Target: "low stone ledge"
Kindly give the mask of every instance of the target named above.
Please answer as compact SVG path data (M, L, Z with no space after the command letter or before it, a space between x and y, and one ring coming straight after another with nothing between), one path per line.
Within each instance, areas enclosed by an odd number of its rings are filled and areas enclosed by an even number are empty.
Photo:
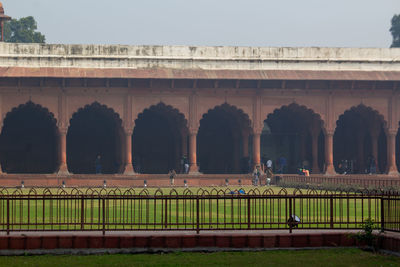
M284 234L212 234L188 235L178 233L174 235L162 235L162 234L143 236L105 235L74 235L68 236L64 235L0 236L0 251L19 250L44 250L67 249L142 249L146 251L161 249L198 249L203 248L207 250L222 249L243 249L250 248L255 249L278 248L333 247L355 247L357 242L346 233ZM389 237L381 237L382 248L388 250L400 250L400 239Z

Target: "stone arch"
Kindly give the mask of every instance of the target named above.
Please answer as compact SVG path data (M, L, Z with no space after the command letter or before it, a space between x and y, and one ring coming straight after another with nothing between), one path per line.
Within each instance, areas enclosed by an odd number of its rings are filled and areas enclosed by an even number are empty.
M86 105L75 112L70 119L67 135L67 160L68 170L73 173L121 173L124 165L123 150L124 131L122 125L122 121L119 115L113 109L94 101L91 105ZM101 158L97 159L98 155Z
M182 157L187 155L188 122L184 115L177 109L170 105L160 102L145 109L140 113L135 121L135 126L133 130L132 141L133 160L135 171L141 173L166 173L173 169L178 172L183 168L181 161Z
M203 118L205 114L217 107L221 106L226 105L234 107L241 113L245 114L251 123L253 123L253 113L252 115L253 107L253 98L249 97L242 98L234 97L228 97L216 96L214 97L199 97L197 107L196 115L193 119L194 121L193 126L199 127L200 122Z
M387 145L386 134L388 124L383 115L376 110L363 104L352 107L344 111L338 118L336 122L336 126L333 138L333 159L336 172L341 173L359 173L374 172L376 166L376 172L386 172L387 156L386 149ZM371 171L371 167L372 161L375 167Z
M198 154L198 158L200 166L200 171L206 173L247 173L249 168L245 163L248 163L248 159L249 134L251 131L251 121L248 115L235 106L225 103L208 110L202 117L199 124L199 128L197 136Z
M350 98L352 99L334 99L333 108L333 128L337 127L337 122L340 118L346 111L350 111L353 110L358 107L364 107L373 113L378 115L381 120L385 123L385 128L389 127L389 122L388 118L387 109L380 109L381 105L379 105L378 104L371 101L370 100L371 104L367 101L368 99L364 101L360 101L359 99L354 99ZM341 102L337 106L336 102ZM387 107L387 103L384 104L386 105L382 105Z
M283 105L278 108L275 108L273 112L268 114L264 121L264 125L261 137L261 161L265 163L269 159L276 163L274 167L276 172L298 173L299 168L305 168L310 170L314 173L318 173L323 169L324 161L324 139L325 123L320 114L309 108L304 105L300 105L294 102L287 105Z
M119 95L107 95L107 97L102 97L94 95L68 95L66 100L65 117L65 124L68 129L69 124L73 116L79 111L86 107L90 106L95 103L108 108L112 110L116 114L118 114L119 119L121 119L124 125L126 122L125 111L126 95L123 96Z
M54 173L57 169L59 160L57 147L58 142L57 137L58 133L57 122L53 114L47 108L29 101L14 108L7 113L4 120L0 138L1 140L1 148L0 152L1 158L1 163L3 171L9 173Z
M58 96L37 95L33 95L23 94L22 95L18 94L19 95L7 95L7 101L2 100L2 122L6 118L7 114L12 111L16 108L31 102L47 110L55 120L60 121L59 115L58 104Z
M180 96L154 95L152 96L134 96L132 100L132 118L131 122L134 126L134 122L138 119L139 115L150 108L159 104L162 104L168 107L178 111L178 113L182 114L186 120L189 120L189 98L186 96Z

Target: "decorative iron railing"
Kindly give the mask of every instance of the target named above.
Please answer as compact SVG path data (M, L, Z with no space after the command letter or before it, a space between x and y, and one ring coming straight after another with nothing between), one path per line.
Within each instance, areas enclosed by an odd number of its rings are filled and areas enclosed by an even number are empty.
M377 228L396 231L400 231L400 196L394 192L375 191L342 192L307 190L290 190L282 189L274 192L270 187L261 192L258 188L247 190L233 190L226 188L198 189L194 192L190 189L172 189L166 193L160 189L143 189L93 188L83 190L75 188L67 189L42 189L38 188L24 189L10 189L2 188L0 192L0 231L9 233L13 231L100 231L104 233L108 231L145 231L184 230L197 232L207 230L264 230L285 229L291 231L295 229L360 229L363 222L367 219L373 219Z

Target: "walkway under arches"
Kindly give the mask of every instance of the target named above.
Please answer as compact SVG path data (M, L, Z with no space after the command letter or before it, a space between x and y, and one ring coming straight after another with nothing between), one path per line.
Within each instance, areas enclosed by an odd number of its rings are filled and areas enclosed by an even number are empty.
M200 166L200 171L204 173L247 173L249 169L248 162L249 152L249 148L250 121L247 115L241 110L228 104L224 104L206 112L200 122L200 125L197 137L198 150L198 159Z
M182 171L182 167L181 160L182 156L187 156L187 122L183 114L176 109L163 103L159 103L143 111L136 120L132 138L132 146L134 167L136 172L141 173L167 173L173 169L178 173Z
M54 173L57 169L58 165L57 140L57 130L56 121L51 113L45 108L32 102L28 102L19 106L8 113L4 120L4 124L2 129L0 138L1 142L0 148L1 165L4 172L9 173Z
M387 160L387 144L385 131L386 125L383 116L371 108L363 105L359 105L346 111L341 115L336 123L336 128L333 140L334 163L336 172L349 174L354 173L362 174L372 172L382 173L386 172ZM373 161L376 169L370 167Z
M100 155L101 173L117 173L122 172L123 164L122 141L124 137L124 133L121 120L118 114L111 109L96 102L80 109L73 115L70 124L67 135L67 160L68 170L73 173L78 173L87 174L96 172L95 163L97 156Z
M324 159L324 137L322 129L323 123L319 115L303 106L294 103L275 110L271 115L270 113L264 123L264 127L261 136L261 160L264 164L270 158L274 163L274 172L297 173L299 169L303 167L310 170L314 173L318 173L323 171ZM286 161L286 165L282 170L281 166L282 161Z

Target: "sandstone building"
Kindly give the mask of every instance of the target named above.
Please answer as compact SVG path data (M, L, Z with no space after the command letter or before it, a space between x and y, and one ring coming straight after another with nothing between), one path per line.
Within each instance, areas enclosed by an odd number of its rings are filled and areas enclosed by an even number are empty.
M171 169L181 170L181 156L187 156L190 163L190 173L243 173L248 171L247 162L258 166L263 157L275 160L282 155L287 158L290 172L294 172L300 161L308 160L313 173L337 174L340 161L351 160L354 164L354 173L365 173L368 157L376 158L379 172L397 176L400 159L399 123L400 119L399 93L400 87L400 49L346 48L210 47L166 46L68 45L14 44L0 43L0 111L1 117L0 160L2 173L58 173L63 175L93 173L96 155L101 155L103 172L131 175L138 171L142 173L166 173Z

